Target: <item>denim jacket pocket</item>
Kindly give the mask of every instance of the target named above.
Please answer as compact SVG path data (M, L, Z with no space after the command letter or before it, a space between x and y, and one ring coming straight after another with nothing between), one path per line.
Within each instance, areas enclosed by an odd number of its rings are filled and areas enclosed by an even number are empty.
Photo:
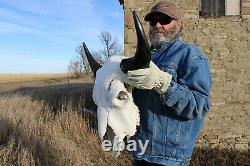
M182 120L178 118L176 118L168 117L167 131L166 134L166 141L167 146L165 147L172 147L172 155L175 155L177 149L186 149L189 142L190 136L190 131L191 125L190 121L184 119ZM169 149L168 150L169 152Z

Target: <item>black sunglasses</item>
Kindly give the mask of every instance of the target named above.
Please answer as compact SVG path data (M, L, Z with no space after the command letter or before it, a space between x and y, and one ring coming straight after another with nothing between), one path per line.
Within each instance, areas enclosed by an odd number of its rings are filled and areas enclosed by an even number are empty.
M170 24L173 19L174 18L168 17L164 17L160 18L156 18L153 20L149 21L149 25L151 26L155 26L158 22L162 25L165 25Z

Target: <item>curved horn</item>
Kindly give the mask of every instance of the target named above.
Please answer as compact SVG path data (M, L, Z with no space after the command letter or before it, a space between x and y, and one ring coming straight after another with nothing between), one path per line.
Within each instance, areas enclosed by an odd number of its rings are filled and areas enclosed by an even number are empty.
M96 75L96 73L98 69L102 67L93 57L89 51L85 43L83 41L82 45L83 43L83 49L84 47L85 54L87 58L92 71L94 74L95 77Z
M150 62L151 58L151 53L149 44L147 39L142 25L138 16L135 11L133 11L133 15L135 27L137 35L137 47L134 58L135 60L136 65L141 66L139 67L145 68L149 67Z
M151 59L151 53L149 44L147 39L142 25L138 16L134 10L133 13L133 17L136 31L137 37L137 46L135 54L135 56L130 58L124 59L121 61L120 66L121 70L125 73L127 73L128 70L133 70L147 68L149 67Z

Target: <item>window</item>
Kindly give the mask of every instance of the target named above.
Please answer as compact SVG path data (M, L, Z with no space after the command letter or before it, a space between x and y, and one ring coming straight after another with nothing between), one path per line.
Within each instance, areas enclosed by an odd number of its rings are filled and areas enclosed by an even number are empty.
M236 15L240 15L240 8L241 0L200 0L200 16L205 17L223 16Z

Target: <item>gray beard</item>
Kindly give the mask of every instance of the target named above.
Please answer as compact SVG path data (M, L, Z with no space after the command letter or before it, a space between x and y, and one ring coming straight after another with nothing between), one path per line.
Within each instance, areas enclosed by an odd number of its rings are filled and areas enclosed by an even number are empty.
M152 45L155 49L160 49L163 44L166 44L171 43L176 39L179 37L180 33L180 31L176 30L176 29L171 32L171 34L167 34L164 30L160 29L158 30L153 31L155 32L151 31L150 30L149 35L150 41ZM161 38L156 37L155 33L158 32L158 31L164 34L162 35L164 36L159 37Z

